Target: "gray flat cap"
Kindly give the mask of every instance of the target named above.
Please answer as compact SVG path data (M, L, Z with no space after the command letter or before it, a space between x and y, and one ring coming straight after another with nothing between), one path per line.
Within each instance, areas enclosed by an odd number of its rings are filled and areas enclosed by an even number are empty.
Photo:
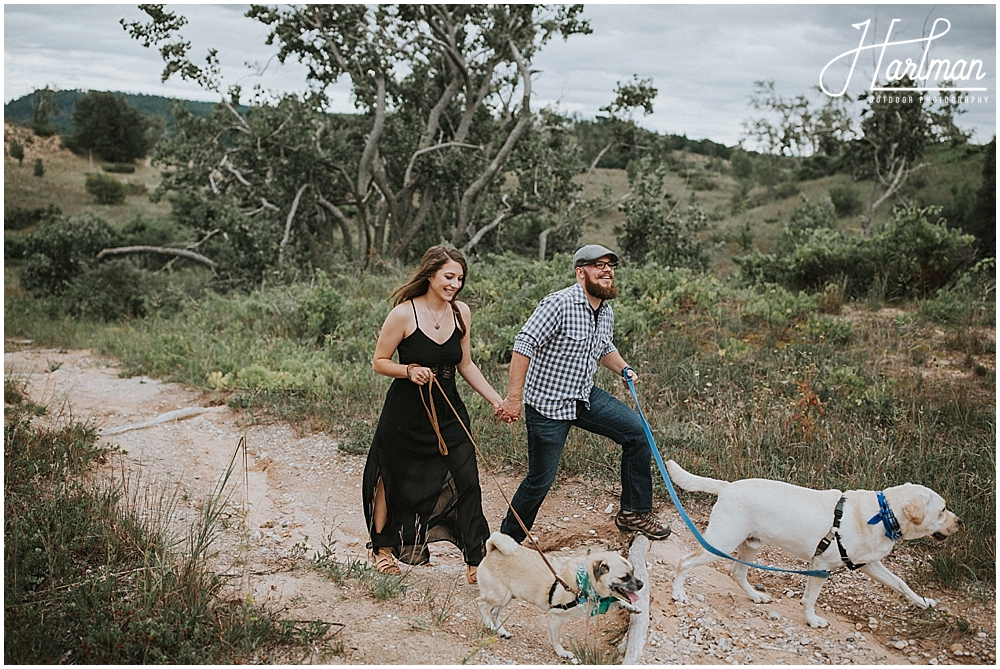
M583 247L576 251L574 255L574 268L594 261L605 256L609 256L614 263L619 262L619 255L602 245L592 244Z

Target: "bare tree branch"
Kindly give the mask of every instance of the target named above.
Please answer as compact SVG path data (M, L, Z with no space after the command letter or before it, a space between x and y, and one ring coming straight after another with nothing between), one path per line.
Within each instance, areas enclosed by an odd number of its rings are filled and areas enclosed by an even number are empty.
M121 255L141 253L152 253L177 256L182 257L207 266L213 268L217 267L217 263L206 257L190 250L165 247L140 245L140 246L119 247L102 249L96 256L96 259L100 260L109 255Z

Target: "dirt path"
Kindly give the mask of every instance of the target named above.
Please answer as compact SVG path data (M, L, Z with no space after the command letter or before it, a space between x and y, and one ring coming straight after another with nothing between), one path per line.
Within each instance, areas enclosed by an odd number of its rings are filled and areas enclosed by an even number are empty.
M219 570L233 576L230 597L254 596L289 618L340 623L344 653L267 658L284 662L370 664L561 664L546 641L543 613L514 601L506 612L514 639L504 641L485 634L474 603L478 588L466 584L459 552L446 543L431 545L431 565L411 568L407 596L380 604L351 581L339 587L308 566L308 557L331 540L338 560L364 559L366 536L360 488L364 457L339 453L335 436L324 434L299 436L286 423L254 424L226 406L206 406L206 398L194 389L141 377L119 378L115 365L87 351L24 350L5 353L5 374L24 378L33 399L49 407L51 416L92 421L106 433L147 423L166 413L189 409L178 418L101 437L127 452L108 465L108 475L135 477L152 489L179 490L177 522L193 522L202 501L219 480L242 437L246 437L248 470L244 487L240 471L238 496L247 499L246 532L237 533L239 514L234 515ZM928 623L933 619L861 574L836 573L821 594L819 606L832 625L823 631L807 627L799 603L803 577L764 574L755 578L776 601L762 605L750 603L721 563L695 570L687 586L694 602L680 607L670 600L669 589L676 561L696 544L671 507L660 510L676 532L669 540L653 543L647 559L652 584L651 625L643 663L696 664L995 664L995 593L942 592L914 580L913 567L921 558L902 546L885 562L923 594L936 598L945 612L969 622L969 630L946 633ZM561 482L546 500L535 528L545 549L574 552L609 544L617 548L621 539L606 509L616 503L615 491L573 479ZM565 635L610 646L624 631L628 617L620 612L566 625ZM504 510L502 496L483 474L484 506L492 528L497 526ZM512 493L518 482L517 471L499 476L504 489ZM779 553L764 552L761 561L796 566ZM707 508L688 509L703 528Z

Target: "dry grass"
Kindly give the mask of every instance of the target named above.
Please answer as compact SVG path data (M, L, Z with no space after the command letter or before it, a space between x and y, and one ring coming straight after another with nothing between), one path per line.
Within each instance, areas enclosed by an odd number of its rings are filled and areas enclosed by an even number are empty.
M170 207L166 202L154 204L149 201L149 195L160 182L160 170L149 165L149 161L137 162L135 173L112 175L123 182L144 186L147 194L128 195L124 204L115 206L99 205L84 189L85 177L88 172L100 170L100 162L95 159L92 169L87 157L78 156L61 146L59 136L45 138L34 136L29 128L4 123L4 210L20 207L31 209L55 205L68 215L91 211L113 223L121 224L137 215L159 218L169 215ZM22 165L8 155L7 147L10 139L17 139L24 147L25 156ZM33 176L32 166L37 157L42 159L45 172L41 178Z

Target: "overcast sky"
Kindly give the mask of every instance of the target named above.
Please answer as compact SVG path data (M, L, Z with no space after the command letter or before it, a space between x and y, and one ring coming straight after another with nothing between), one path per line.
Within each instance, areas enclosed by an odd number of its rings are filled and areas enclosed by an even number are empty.
M733 145L741 139L744 121L754 113L747 107L755 80L774 80L778 94L788 98L807 93L818 107L826 97L816 89L823 71L826 90L836 95L845 87L852 96L869 89L880 57L879 81L913 63L947 60L958 86L985 90L971 91L958 125L974 132L974 141L985 143L996 133L996 5L944 4L931 5L588 4L583 15L591 21L593 34L553 39L534 59L535 106L557 105L563 111L591 119L611 101L616 84L636 76L651 79L659 92L652 115L635 119L648 129ZM118 22L147 18L134 4L8 4L4 6L4 102L15 99L47 85L62 89L108 90L212 101L216 96L175 78L161 84L162 63L157 51L132 40ZM226 85L241 83L245 89L258 83L271 92L305 90L304 68L294 62L281 66L272 57L278 48L265 45L267 27L244 17L247 4L166 5L190 20L180 33L192 43L192 57L200 62L209 47L218 49ZM353 111L346 86L333 89L334 111ZM939 65L923 86L938 86ZM245 67L247 63L266 70L262 76Z

